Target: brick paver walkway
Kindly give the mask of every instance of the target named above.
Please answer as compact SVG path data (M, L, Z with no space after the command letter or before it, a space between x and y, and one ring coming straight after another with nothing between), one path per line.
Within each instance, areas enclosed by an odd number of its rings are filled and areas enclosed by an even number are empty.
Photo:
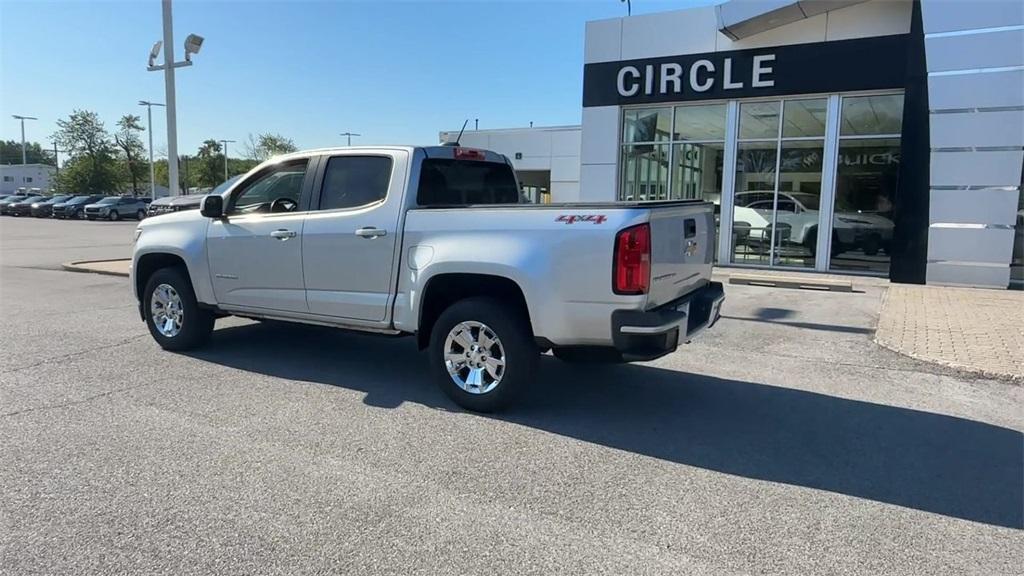
M1024 292L893 284L888 288L884 298L875 339L878 343L896 351L919 359L993 376L1024 380Z

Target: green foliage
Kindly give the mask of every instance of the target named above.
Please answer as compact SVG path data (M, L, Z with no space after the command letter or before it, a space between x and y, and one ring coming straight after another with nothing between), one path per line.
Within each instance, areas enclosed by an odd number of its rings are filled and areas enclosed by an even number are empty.
M198 172L203 165L204 159L198 156L181 156L179 164L179 182L183 194L185 190L196 188L212 188L224 181L223 155L213 156L214 161L212 166L206 169L206 174L202 175ZM246 173L258 164L256 160L233 158L228 158L228 177ZM159 185L168 186L168 167L166 159L158 159L154 164L155 181Z
M129 114L122 117L117 124L118 130L114 135L115 142L123 155L119 168L123 179L131 182L131 189L133 193L140 193L140 184L148 182L148 164L143 160L146 151L139 133L143 131L140 116Z
M57 184L60 190L75 193L109 193L119 189L123 181L123 172L119 170L116 152L110 136L96 113L82 110L75 110L68 119L57 120L58 129L52 139L70 155L70 159L60 173Z
M43 149L39 142L26 142L26 159L28 164L47 164L52 166L56 165L54 159L52 150ZM0 164L22 164L22 151L20 141L10 140L5 141L0 141Z
M256 136L250 133L247 140L244 144L245 153L246 157L252 160L263 161L277 155L289 153L297 151L297 147L292 140L279 134L269 133L262 133Z

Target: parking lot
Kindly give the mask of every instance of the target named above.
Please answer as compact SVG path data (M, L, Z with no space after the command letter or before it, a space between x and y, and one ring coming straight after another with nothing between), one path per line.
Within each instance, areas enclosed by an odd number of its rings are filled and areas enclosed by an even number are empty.
M512 412L487 416L458 411L434 386L413 341L232 319L220 320L210 346L187 356L160 351L140 321L126 278L63 272L61 261L128 257L134 222L93 222L3 218L0 232L0 574L108 573L140 574L311 573L422 574L1019 574L1024 561L1024 388L1005 381L976 379L900 356L872 343L883 287L866 281L853 295L728 285L725 318L705 338L653 363L574 368L547 356L528 398Z

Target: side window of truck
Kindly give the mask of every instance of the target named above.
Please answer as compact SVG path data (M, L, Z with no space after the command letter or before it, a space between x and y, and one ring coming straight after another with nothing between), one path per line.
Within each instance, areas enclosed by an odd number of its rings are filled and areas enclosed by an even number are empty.
M361 207L385 200L390 182L392 167L392 158L385 156L337 156L329 159L324 175L319 202L319 210L348 209Z
M514 204L526 202L521 198L512 169L508 164L470 160L438 159L425 159L422 164L417 195L417 203L421 206L490 204Z
M227 214L240 214L282 212L290 212L298 210L304 178L308 162L307 158L283 163L269 168L233 192Z

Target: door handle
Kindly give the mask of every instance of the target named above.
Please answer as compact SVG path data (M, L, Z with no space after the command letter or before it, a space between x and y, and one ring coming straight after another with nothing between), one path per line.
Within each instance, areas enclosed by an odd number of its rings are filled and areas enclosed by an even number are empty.
M284 241L290 238L294 238L298 234L294 231L285 229L279 229L271 232L270 235L272 237Z
M377 237L386 235L386 230L380 229L373 227L363 227L355 231L355 234L360 237L365 238L372 239Z

